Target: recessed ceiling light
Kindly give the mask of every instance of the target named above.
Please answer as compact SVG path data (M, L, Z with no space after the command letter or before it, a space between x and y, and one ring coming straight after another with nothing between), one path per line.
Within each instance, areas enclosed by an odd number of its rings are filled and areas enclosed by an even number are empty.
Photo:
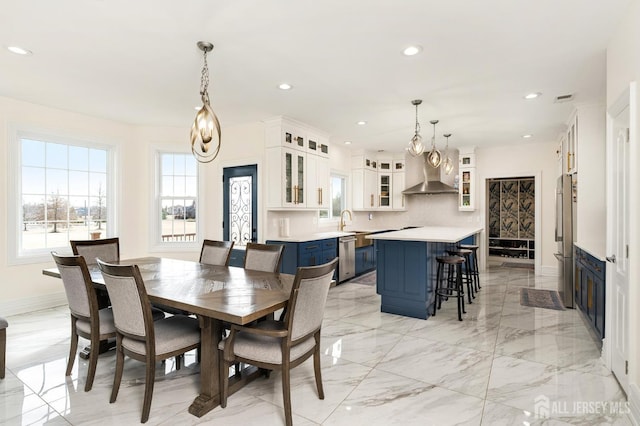
M365 121L359 121L358 120L357 125L363 126L367 124L367 122Z
M422 51L422 47L417 45L413 46L409 46L407 47L403 50L403 54L406 56L413 56L418 54Z
M33 52L27 49L17 46L8 46L7 49L11 52L15 54L22 55L31 55L34 53Z
M288 90L292 89L292 86L290 84L286 83L283 83L279 85L278 88L282 90Z
M542 95L541 94L540 92L533 92L524 96L525 99L529 100L534 99Z
M350 145L351 143L351 141L345 141L344 144L346 145Z
M532 137L534 135L530 134L526 134L521 136L523 137L521 138L527 139Z

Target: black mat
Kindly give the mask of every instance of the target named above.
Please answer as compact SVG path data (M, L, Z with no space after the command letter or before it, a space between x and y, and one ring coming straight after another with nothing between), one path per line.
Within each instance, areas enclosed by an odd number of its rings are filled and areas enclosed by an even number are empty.
M524 306L557 310L566 310L559 295L558 291L552 290L533 289L527 288L521 288L520 297L520 304Z

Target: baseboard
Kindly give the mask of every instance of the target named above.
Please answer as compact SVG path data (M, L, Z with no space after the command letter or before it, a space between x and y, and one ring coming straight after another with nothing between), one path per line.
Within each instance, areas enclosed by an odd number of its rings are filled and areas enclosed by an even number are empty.
M546 276L558 276L558 271L557 267L553 266L540 266L537 271L537 275Z
M633 383L629 383L629 393L628 398L630 409L629 417L631 422L636 426L640 424L640 389L637 384Z
M21 314L60 306L68 304L65 293L59 293L49 294L5 301L0 301L0 311L4 317L8 316Z

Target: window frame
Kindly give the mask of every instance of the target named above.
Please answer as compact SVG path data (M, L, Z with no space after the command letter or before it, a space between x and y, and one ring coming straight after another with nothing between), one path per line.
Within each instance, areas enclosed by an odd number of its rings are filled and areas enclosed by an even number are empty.
M152 175L151 181L154 183L151 195L152 199L150 203L150 223L152 227L149 233L149 252L190 252L196 249L200 249L203 237L201 213L203 211L202 204L202 185L200 163L196 160L196 181L198 186L195 197L196 207L196 234L193 241L162 241L162 200L167 198L162 196L161 192L162 182L162 155L167 154L192 156L191 152L178 149L171 149L167 147L157 147L152 147L153 154L151 156L153 160ZM179 197L183 199L192 197Z
M332 170L330 174L329 189L329 209L322 209L318 210L318 217L319 223L326 224L339 223L340 218L332 215L333 207L333 195L332 191L333 187L332 182L333 178L336 177L342 179L344 183L343 188L344 193L342 198L343 200L344 206L340 209L341 211L348 208L348 195L349 177L347 174L337 171ZM324 218L320 216L323 211L328 211L328 217Z
M51 262L51 252L56 251L62 254L71 254L70 245L24 251L22 247L22 214L22 139L29 139L47 143L53 143L62 145L105 150L107 163L106 167L107 181L106 197L107 201L107 233L104 237L111 237L117 235L118 224L116 190L117 181L116 174L116 167L117 145L104 141L82 137L48 129L41 129L24 125L8 124L9 136L7 178L8 187L7 196L7 259L9 265L16 265Z

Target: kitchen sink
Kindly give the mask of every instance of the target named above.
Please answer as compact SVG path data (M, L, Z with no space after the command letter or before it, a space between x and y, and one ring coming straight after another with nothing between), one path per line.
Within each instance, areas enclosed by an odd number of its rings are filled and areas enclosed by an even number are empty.
M356 241L355 248L365 247L368 246L373 245L373 240L369 239L366 239L365 236L371 234L371 232L361 231L354 231L355 233Z

